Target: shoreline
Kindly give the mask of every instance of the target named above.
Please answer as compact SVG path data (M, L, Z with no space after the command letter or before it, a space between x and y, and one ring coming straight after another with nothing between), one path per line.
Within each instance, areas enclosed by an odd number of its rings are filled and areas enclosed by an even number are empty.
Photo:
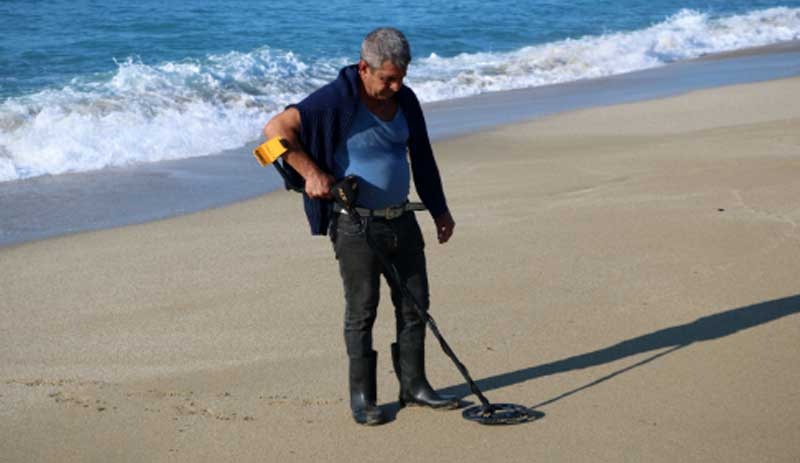
M63 461L351 461L354 454L375 454L388 461L435 459L444 462L511 460L795 462L800 457L797 349L800 336L800 208L800 77L702 90L670 98L569 112L436 143L437 157L457 226L452 241L438 246L429 214L420 213L431 289L431 310L442 333L490 400L531 406L546 415L536 422L501 428L483 427L462 419L460 411L438 412L397 406L397 383L388 350L395 335L390 299L383 297L374 331L378 362L378 402L391 418L387 425L366 429L351 423L346 386L346 355L341 337L342 287L328 238L310 238L297 195L283 192L167 220L53 238L0 249L0 312L0 436L0 453L10 462ZM456 369L429 335L425 367L434 386L476 404Z
M272 169L262 169L254 163L247 147L212 156L138 165L126 168L111 168L98 171L42 177L0 184L0 199L9 206L0 211L0 248L51 237L148 222L228 205L281 189L282 181ZM663 98L701 89L784 78L800 75L800 42L796 41L720 54L709 55L656 68L613 76L538 87L485 94L423 105L432 139L436 142L569 111Z

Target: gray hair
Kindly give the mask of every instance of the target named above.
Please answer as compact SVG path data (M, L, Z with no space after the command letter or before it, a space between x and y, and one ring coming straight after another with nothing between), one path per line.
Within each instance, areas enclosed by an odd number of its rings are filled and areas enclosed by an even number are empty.
M387 27L375 29L366 36L361 46L361 58L373 69L381 68L384 62L388 60L394 65L405 70L411 60L410 46L403 33L396 29Z

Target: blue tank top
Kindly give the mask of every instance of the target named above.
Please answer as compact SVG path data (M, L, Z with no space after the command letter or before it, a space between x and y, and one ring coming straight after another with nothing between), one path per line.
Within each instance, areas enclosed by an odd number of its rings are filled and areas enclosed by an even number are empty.
M405 116L399 107L392 121L384 121L369 111L363 103L359 103L350 131L345 141L340 145L335 154L335 165L334 174L337 180L351 174L359 177L358 206L373 209L379 209L401 204L407 200L410 186L410 171L407 150L409 131Z

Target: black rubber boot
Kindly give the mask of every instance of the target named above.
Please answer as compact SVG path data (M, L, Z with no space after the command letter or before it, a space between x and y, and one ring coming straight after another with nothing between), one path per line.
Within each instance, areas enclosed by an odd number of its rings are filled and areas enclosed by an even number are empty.
M459 402L457 398L448 396L441 396L433 389L426 378L424 364L424 347L413 346L409 348L393 343L391 349L394 368L400 384L399 402L401 407L407 406L422 406L442 410L451 410L459 407Z
M377 425L384 422L384 418L382 410L376 404L376 375L377 353L373 351L370 357L363 357L349 358L349 384L352 415L356 423L364 425Z

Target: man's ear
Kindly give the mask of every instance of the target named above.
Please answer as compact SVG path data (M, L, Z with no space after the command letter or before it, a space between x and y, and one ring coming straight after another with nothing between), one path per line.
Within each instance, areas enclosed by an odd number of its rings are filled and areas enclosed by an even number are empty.
M361 73L365 73L369 67L368 63L365 60L361 59L360 58L358 65L358 71Z

